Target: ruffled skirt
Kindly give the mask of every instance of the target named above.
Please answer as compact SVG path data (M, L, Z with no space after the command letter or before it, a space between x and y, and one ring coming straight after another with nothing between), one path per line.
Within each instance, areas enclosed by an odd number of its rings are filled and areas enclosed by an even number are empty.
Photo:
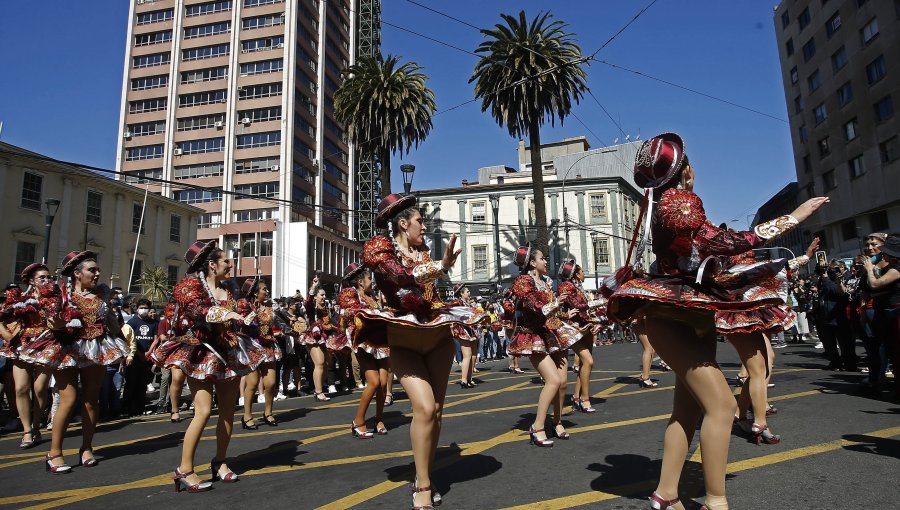
M299 338L299 343L303 345L326 347L330 337L336 334L334 329L325 329L320 321L318 321Z
M16 342L5 345L3 350L0 354L10 359L14 359L29 364L45 366L55 370L64 358L71 346L65 346L59 343L49 331L37 336L29 337L22 337Z
M180 369L189 377L200 380L227 380L243 376L259 367L259 361L263 357L258 351L262 351L263 347L256 341L249 337L242 335L235 335L237 342L235 346L218 354L210 347L198 341L192 332L183 336L171 339L160 344L149 356L152 361L159 366L169 368L175 367Z
M282 351L278 343L274 341L268 342L261 342L257 341L260 345L260 349L255 349L248 352L248 356L250 359L250 365L257 367L266 363L274 363L281 360L283 356Z
M432 330L446 328L452 330L454 325L471 328L490 321L489 315L465 306L455 306L434 310L430 317L424 320L411 313L401 315L388 309L363 309L356 313L355 322L362 331L369 330L376 330L380 327L384 329L388 325L425 330ZM387 334L380 338L377 334L365 339L373 346L387 345ZM358 341L354 337L354 343L358 345Z
M361 342L354 347L354 352L358 353L363 352L374 357L376 360L387 359L390 357L390 348L386 345L375 345L368 342Z
M507 351L513 356L520 357L536 355L545 355L564 351L568 349L582 338L582 334L572 325L565 323L556 330L543 329L537 330L519 326L514 329Z
M31 348L26 351L21 351L20 355L23 360L27 359L31 362L51 367L55 369L76 368L84 368L90 366L104 366L114 364L124 359L128 353L128 348L124 340L108 335L104 335L94 339L79 339L72 343L62 344L48 335L48 337L34 342Z
M467 342L471 343L476 342L478 338L473 328L468 327L461 324L452 324L450 328L451 332L451 336L455 339L461 342Z

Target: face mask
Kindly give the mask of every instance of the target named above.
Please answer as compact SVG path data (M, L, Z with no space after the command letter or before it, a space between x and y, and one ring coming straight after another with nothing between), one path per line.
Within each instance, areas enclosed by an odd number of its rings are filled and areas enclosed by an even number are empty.
M139 309L138 311L138 315L142 318L146 318L149 314L149 309Z

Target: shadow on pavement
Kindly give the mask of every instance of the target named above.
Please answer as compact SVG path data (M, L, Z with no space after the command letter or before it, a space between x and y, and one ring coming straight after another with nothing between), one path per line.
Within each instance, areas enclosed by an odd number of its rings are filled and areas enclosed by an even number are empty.
M295 461L298 456L308 452L299 450L299 446L303 443L296 441L283 441L274 443L263 449L259 449L242 454L234 458L229 462L229 466L236 472L243 472L278 466L296 466L301 465L304 463Z
M453 484L484 478L500 470L502 463L492 456L479 454L461 456L461 449L455 442L448 446L439 448L436 455L435 464L445 466L435 470L432 474L432 485L443 495L450 494ZM389 467L385 471L389 480L394 481L408 481L412 483L415 478L415 470L413 461L405 464Z
M882 438L865 435L852 434L842 436L845 440L863 443L859 444L844 446L845 450L872 454L900 459L900 440L889 438Z

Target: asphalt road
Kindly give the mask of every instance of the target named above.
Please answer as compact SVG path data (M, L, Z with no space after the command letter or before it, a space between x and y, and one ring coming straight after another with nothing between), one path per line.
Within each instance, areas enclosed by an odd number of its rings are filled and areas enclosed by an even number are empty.
M179 459L181 438L187 421L172 425L165 415L102 423L94 440L99 466L91 469L76 467L70 475L46 475L41 460L50 442L26 451L18 450L19 433L0 438L0 508L195 508L199 507L320 509L394 509L411 507L407 485L413 478L408 432L410 406L398 391L399 400L385 414L390 434L365 441L352 438L349 428L358 397L351 393L317 404L309 396L275 402L280 426L244 432L237 425L230 449L230 466L241 475L241 481L203 494L174 493L171 474ZM505 371L505 360L484 364L476 376L477 389L450 388L434 479L444 498L442 509L649 508L645 497L654 488L660 468L663 431L671 404L673 374L654 372L659 388L639 389L636 378L641 346L629 343L596 348L592 387L598 414L569 414L563 419L572 437L548 449L531 447L524 431L532 420L541 383L533 370L518 376ZM780 349L769 399L781 410L769 423L783 439L780 445L758 446L735 434L730 446L728 496L733 509L894 508L900 455L900 406L889 401L849 395L863 375L822 371L822 356L809 345ZM682 479L681 498L702 498L704 491L696 437ZM199 448L197 471L208 478L208 462L214 451L214 417ZM719 358L729 378L737 372L736 355L728 344L719 344ZM80 433L76 424L65 443L67 460L75 463ZM687 501L687 509L700 507Z

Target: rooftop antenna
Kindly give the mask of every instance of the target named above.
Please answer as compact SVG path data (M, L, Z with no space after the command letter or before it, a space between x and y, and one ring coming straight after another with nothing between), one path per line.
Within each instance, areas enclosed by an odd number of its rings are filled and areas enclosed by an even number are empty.
M634 139L635 141L639 140L641 136L640 131L640 129L639 129L637 134Z
M614 145L616 145L618 143L619 139L618 137L614 139L613 144Z
M625 140L625 142L628 142L630 139L630 135L626 135Z
M3 121L0 121L0 138L2 138L2 131L3 125Z

